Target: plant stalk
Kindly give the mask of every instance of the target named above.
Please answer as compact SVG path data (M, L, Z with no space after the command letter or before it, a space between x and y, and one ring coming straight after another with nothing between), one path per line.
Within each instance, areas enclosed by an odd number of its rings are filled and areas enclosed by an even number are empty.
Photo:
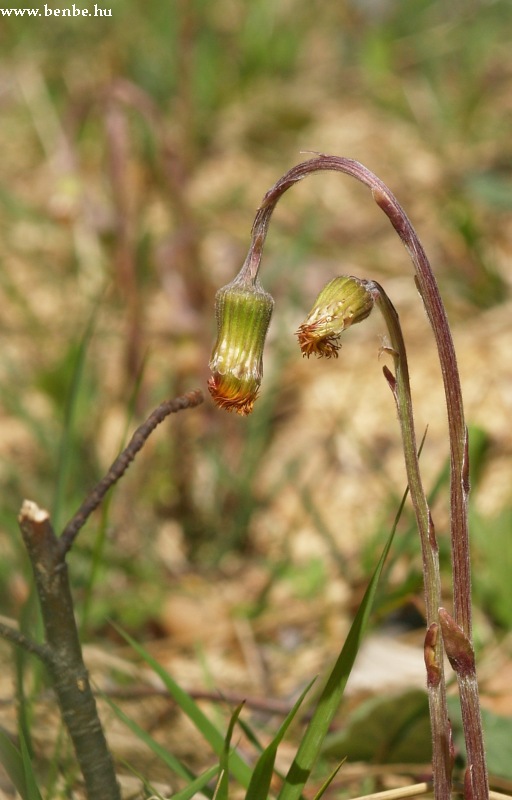
M20 527L31 563L41 608L46 638L46 647L51 653L51 664L46 661L65 724L69 732L84 779L88 797L109 800L122 800L111 754L107 745L83 658L74 613L67 567L59 551L58 540L51 525L48 512L39 508L35 503L24 501L19 518Z
M448 715L444 674L444 651L442 638L439 634L439 608L441 604L441 584L438 549L434 525L421 478L414 423L408 365L405 344L397 312L383 288L376 281L370 281L366 284L383 316L388 330L391 348L385 350L393 356L395 371L394 376L386 366L383 371L395 399L401 431L409 489L419 532L422 554L427 627L425 642L425 659L427 674L427 684L432 734L432 756L435 797L441 799L450 798L452 765L450 725Z
M121 800L120 788L117 782L113 760L104 735L83 657L75 616L66 560L66 556L87 519L100 504L108 491L122 476L155 428L170 414L196 406L203 402L202 392L195 390L182 396L162 402L135 432L127 446L113 463L107 474L90 493L66 527L60 538L56 536L48 512L29 500L23 503L19 517L19 525L32 568L45 631L45 644L37 644L11 626L0 621L0 636L40 658L47 667L58 701L64 722L69 732L84 779L87 795L90 800Z
M450 515L454 608L454 620L463 632L472 651L471 573L468 522L469 469L467 429L464 414L460 379L452 336L436 280L425 252L412 225L403 209L389 189L374 173L358 162L345 158L320 154L314 158L293 167L266 193L254 219L250 249L239 276L256 280L271 216L278 201L287 190L306 177L320 171L337 171L351 176L369 188L375 201L388 217L408 252L415 268L416 283L435 337L442 374L447 407L450 448ZM460 694L468 763L468 792L473 800L488 800L489 790L474 658L471 676L471 692L467 692L468 674L457 674ZM437 629L431 628L426 646L428 651L438 634Z
M155 428L165 420L170 414L200 405L203 401L203 393L199 390L193 390L185 394L169 400L163 401L137 429L134 433L129 443L115 460L106 474L85 499L80 507L66 526L58 540L58 546L62 559L71 548L76 538L91 514L98 508L109 489L122 477Z

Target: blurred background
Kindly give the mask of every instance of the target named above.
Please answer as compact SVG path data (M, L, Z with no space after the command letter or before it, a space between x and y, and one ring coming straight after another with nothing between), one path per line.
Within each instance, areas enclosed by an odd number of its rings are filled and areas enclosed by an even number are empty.
M483 701L501 737L510 742L512 651L511 329L512 177L512 5L506 0L435 1L327 0L152 0L148 3L99 0L103 16L57 17L0 14L0 612L8 618L34 617L28 567L15 520L24 497L48 508L59 531L119 452L136 425L163 399L206 384L215 328L214 291L232 279L245 259L253 216L266 190L309 150L357 158L380 176L403 204L429 255L446 304L458 353L473 453L472 524L476 639L480 657ZM429 428L421 461L440 540L448 607L450 602L448 521L447 432L436 350L415 288L408 255L367 191L342 175L322 173L286 194L272 219L261 279L277 302L265 353L265 376L254 414L246 420L218 411L211 402L166 421L80 536L69 559L79 619L93 676L103 686L135 660L109 624L113 620L144 642L187 688L289 700L336 656L386 538L406 485L395 410L378 361L385 326L375 313L366 324L348 332L337 362L302 361L294 335L324 282L341 273L380 281L400 313L409 354L418 436ZM388 717L371 745L367 726L360 742L351 726L380 715L366 703L423 686L421 557L411 509L406 506L379 595L367 669L363 659L340 720L334 759L357 741L331 795L385 788L397 780L395 762L428 765L428 734L390 736ZM198 757L186 735L174 741L161 706L146 702L128 710L185 756ZM151 778L152 765L119 730L114 748ZM495 786L512 789L510 757L495 745ZM13 676L8 668L0 681L6 716L14 719ZM35 726L43 762L47 732ZM0 644L1 659L10 665L11 649ZM54 0L51 10L74 7Z

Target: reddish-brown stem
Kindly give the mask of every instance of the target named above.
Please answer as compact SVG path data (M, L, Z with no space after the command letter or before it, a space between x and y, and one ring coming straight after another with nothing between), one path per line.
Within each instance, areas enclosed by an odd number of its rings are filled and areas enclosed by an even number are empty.
M450 497L452 558L455 621L472 645L471 581L468 524L469 471L467 430L465 422L460 380L452 336L438 287L426 254L405 212L387 186L374 174L362 164L347 158L320 154L314 158L297 165L287 172L266 194L255 218L249 252L240 274L255 281L257 277L270 219L277 202L288 189L311 174L321 171L338 171L353 177L370 189L376 202L388 217L408 252L414 265L416 282L426 310L436 341L443 379L448 417L451 468ZM475 672L473 672L473 691L467 694L458 675L462 706L470 704L463 712L464 729L472 789L472 797L481 800L488 798L488 782L483 743L483 738Z
M461 702L462 717L464 730L477 730L480 723L479 703L474 651L471 642L462 629L444 608L439 608L439 616L446 652L451 665L457 675ZM484 796L488 785L482 783L482 776L480 772L474 769L474 763L485 763L485 754L483 740L474 738L471 742L473 755L470 761L468 751L468 764L465 777L465 794L466 800L475 800Z
M88 518L100 504L109 489L120 479L144 444L151 433L169 414L197 406L203 402L203 393L199 390L194 390L182 396L165 401L156 408L142 425L136 430L127 446L115 460L106 475L94 488L84 501L73 517L66 526L59 540L59 547L62 558L69 551L76 537Z
M266 193L253 223L251 244L243 270L255 279L259 270L264 245L271 217L277 202L288 189L309 175L319 171L338 171L353 177L370 189L377 204L385 212L407 250L415 267L417 284L436 340L442 372L448 412L451 460L451 495L454 601L454 617L467 635L471 637L471 606L469 550L467 516L467 501L469 489L467 452L467 432L464 417L461 387L452 335L435 277L425 252L409 219L396 198L384 183L364 165L347 158L320 154L316 157L293 167Z
M384 374L394 395L400 424L409 490L416 517L422 552L427 627L424 648L433 748L432 754L435 795L438 800L451 797L451 778L453 763L450 749L451 739L446 697L443 660L444 656L442 638L439 634L439 607L441 603L441 582L438 549L433 521L422 481L417 450L406 348L397 312L381 286L374 281L368 281L367 286L382 314L386 323L390 341L390 350L395 364L395 375L385 366Z

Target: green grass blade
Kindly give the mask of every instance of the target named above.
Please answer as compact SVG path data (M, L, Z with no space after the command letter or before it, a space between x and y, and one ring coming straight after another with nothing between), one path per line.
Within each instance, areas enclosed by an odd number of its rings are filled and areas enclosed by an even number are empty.
M21 755L23 766L25 781L25 785L26 793L23 800L43 800L38 788L29 752L23 736L21 736L20 739Z
M106 695L102 695L103 699L107 702L118 718L124 724L159 758L163 761L168 768L181 777L188 781L195 780L194 774L162 746L152 738L149 734L127 715Z
M261 800L262 797L267 797L270 788L278 746L282 741L289 727L301 705L306 695L309 691L314 682L314 679L304 690L283 722L274 738L261 754L254 768L250 784L246 796L245 800Z
M51 754L48 760L48 767L46 771L44 791L45 800L51 800L58 795L58 791L57 786L60 774L60 766L63 760L64 752L67 740L65 734L62 721L60 720L57 725L57 733ZM69 785L73 779L71 768L66 776L66 783Z
M41 794L38 788L33 766L23 734L20 732L20 749L18 749L9 736L4 730L0 728L0 762L9 776L17 791L24 800L42 800Z
M212 793L208 790L205 789L207 783L219 773L219 765L215 764L188 784L184 789L172 795L172 800L190 800L200 792L210 797Z
M23 766L23 762L21 754L6 732L0 728L0 762L4 768L18 793L25 799L26 795L25 778Z
M160 678L168 691L182 710L189 718L210 745L214 753L220 758L224 748L224 736L212 723L186 691L182 689L158 662L137 642L116 626L116 628L123 637ZM243 787L247 788L251 778L251 770L249 766L236 752L231 752L230 767L235 778Z
M260 742L256 733L249 724L242 719L238 718L238 724L248 741L255 749L259 753L263 753L264 747L261 742Z
M30 698L27 697L25 686L25 675L30 655L20 648L15 648L14 653L18 731L19 735L24 737L29 752L33 752L31 740L31 720L32 716ZM35 590L32 586L29 597L22 610L20 622L20 630L24 633L31 630L27 619L30 615L31 610L36 607L36 599ZM34 669L35 675L34 682L39 686L43 672L43 666L36 660ZM36 624L40 622L39 616Z
M18 749L4 730L0 729L0 761L20 796L25 800L42 800L37 784L29 752L22 733L20 733L20 749Z
M220 764L219 777L215 793L215 800L228 800L229 794L230 758L232 754L231 741L236 723L245 703L242 703L237 706L230 719L224 742L224 745L220 760Z
M325 793L329 787L346 760L346 758L344 758L333 771L328 777L314 797L313 800L319 800Z
M172 792L172 800L190 800L199 793L201 793L210 799L214 793L209 789L205 788L207 783L211 781L219 771L219 766L215 764L189 783L185 788L177 792ZM145 790L148 797L154 798L160 800L166 800L155 788L147 778L126 761L120 761L139 779Z
M146 794L144 796L149 796L153 800L166 800L154 786L146 779L144 775L137 770L131 765L126 761L123 758L120 763L122 763L133 775L139 779L143 787Z
M343 647L318 701L317 707L301 741L297 754L289 770L277 800L298 800L320 751L324 739L342 698L346 684L359 649L363 636L368 625L371 610L381 573L390 548L396 528L396 524L392 530L369 584Z
M95 310L78 345L69 392L66 400L63 430L59 447L58 464L55 485L55 491L52 512L52 518L55 530L59 530L60 520L66 486L66 482L69 477L71 453L73 452L73 429L80 388L84 372L85 360L89 344L92 336L96 314Z

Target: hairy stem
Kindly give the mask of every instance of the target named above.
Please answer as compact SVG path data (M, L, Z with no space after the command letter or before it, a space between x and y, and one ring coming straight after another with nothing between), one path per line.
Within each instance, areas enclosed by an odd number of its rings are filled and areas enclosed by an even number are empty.
M470 571L467 518L467 501L469 489L467 446L467 432L464 417L461 387L453 341L446 314L435 278L424 250L405 212L387 186L367 168L356 161L336 156L318 155L317 157L297 165L287 172L266 194L256 215L252 230L252 239L248 255L242 271L255 280L259 270L264 245L272 213L278 201L288 189L311 174L320 171L338 171L353 177L370 189L376 202L387 215L407 250L415 267L417 284L436 340L443 377L448 412L451 461L451 512L454 582L454 617L467 634L471 637L471 610Z
M441 604L441 584L438 549L433 522L422 481L417 450L406 348L397 312L382 287L374 281L366 284L383 316L388 330L395 369L394 376L385 366L383 371L395 399L401 430L408 484L419 531L422 553L427 626L425 645L425 655L433 750L432 754L434 782L436 798L447 800L451 795L451 781L452 763L450 725L447 708L443 661L444 649L439 630L439 608Z
M468 518L469 473L467 431L465 421L460 380L452 336L438 287L426 254L405 212L387 186L368 169L358 162L345 158L320 154L316 157L293 167L267 192L255 217L250 248L240 275L256 281L269 224L275 206L285 192L307 176L320 171L338 171L353 177L371 190L374 200L388 217L408 252L414 265L417 286L425 307L436 341L443 379L448 417L451 471L450 490L450 505L454 609L454 618L472 646L471 581ZM472 797L476 800L486 800L488 796L488 781L484 750L480 710L477 690L468 695L465 689L467 675L463 678L458 674L461 701L463 716ZM429 640L434 641L438 633L432 628ZM474 689L477 685L475 670L472 677Z

